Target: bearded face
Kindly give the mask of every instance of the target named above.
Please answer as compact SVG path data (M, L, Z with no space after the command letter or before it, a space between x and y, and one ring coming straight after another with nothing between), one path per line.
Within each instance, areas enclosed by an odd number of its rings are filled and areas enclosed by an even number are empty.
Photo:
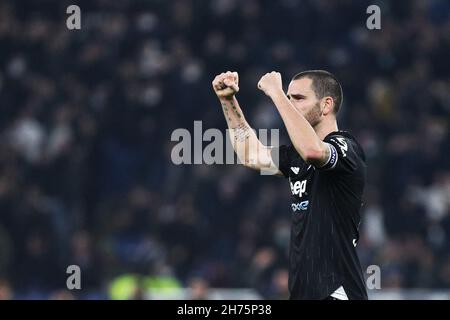
M301 78L291 82L289 86L287 95L291 102L297 110L301 112L301 113L310 124L313 128L321 121L322 111L320 106L320 102L315 93L312 89L312 80L308 78Z
M302 114L312 127L314 128L320 121L322 113L319 102L318 102L308 109L304 109L302 112Z

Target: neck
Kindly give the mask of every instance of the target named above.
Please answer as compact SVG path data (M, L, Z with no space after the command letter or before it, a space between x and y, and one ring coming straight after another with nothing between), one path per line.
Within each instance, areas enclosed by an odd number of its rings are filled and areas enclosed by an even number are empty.
M338 130L336 119L332 118L328 119L325 119L319 123L313 128L320 139L321 140L322 140L330 133Z

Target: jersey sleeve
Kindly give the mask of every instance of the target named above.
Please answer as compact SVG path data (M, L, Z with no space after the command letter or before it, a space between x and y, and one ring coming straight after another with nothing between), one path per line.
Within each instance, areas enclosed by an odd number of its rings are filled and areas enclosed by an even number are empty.
M356 170L358 166L364 159L363 155L358 148L357 144L352 140L347 137L342 136L338 135L334 135L326 138L324 142L326 143L330 151L329 158L325 165L317 169L322 170L326 170L338 172L351 173Z
M288 149L288 146L284 145L279 146L281 147L273 147L271 150L271 154L272 160L276 165L283 175L284 177L288 177L288 173L290 160Z
M299 174L304 168L304 161L292 145L286 146L288 145L282 145L279 147L273 147L271 150L271 156L273 161L276 165L285 178L288 178L292 174Z

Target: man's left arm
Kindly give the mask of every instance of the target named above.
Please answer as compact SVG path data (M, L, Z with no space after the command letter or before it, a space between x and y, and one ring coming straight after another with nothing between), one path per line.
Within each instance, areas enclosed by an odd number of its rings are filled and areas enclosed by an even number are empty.
M327 164L330 158L331 153L329 145L320 140L312 127L302 114L295 109L285 94L282 88L282 82L280 73L275 72L265 74L258 83L258 88L271 98L279 112L282 119L286 127L288 134L293 145L296 150L307 163L319 168Z

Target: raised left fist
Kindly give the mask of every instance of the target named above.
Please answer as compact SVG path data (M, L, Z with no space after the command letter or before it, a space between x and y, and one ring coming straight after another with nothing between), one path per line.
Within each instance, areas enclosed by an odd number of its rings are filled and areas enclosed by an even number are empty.
M273 71L264 75L260 80L257 85L258 89L262 90L266 95L270 96L274 93L281 90L282 92L282 83L281 74L278 72Z

